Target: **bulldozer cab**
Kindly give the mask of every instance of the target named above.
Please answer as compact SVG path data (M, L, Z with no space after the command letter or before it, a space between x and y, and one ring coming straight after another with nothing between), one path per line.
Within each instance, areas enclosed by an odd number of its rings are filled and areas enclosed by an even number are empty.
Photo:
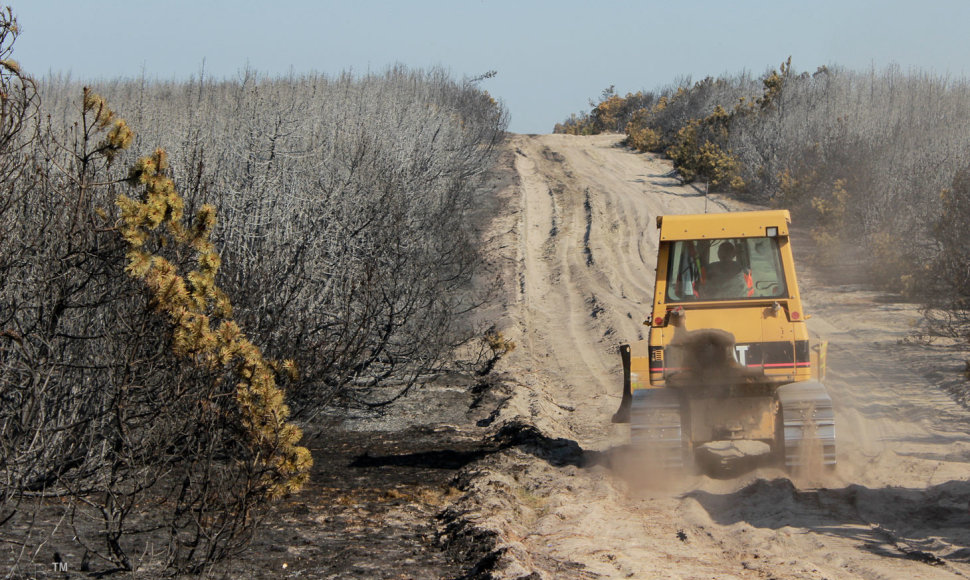
M766 380L780 383L809 379L811 370L809 339L803 315L789 240L789 212L784 210L718 214L664 216L657 219L660 237L652 317L645 323L650 326L649 341L633 345L634 389L666 386L667 380L691 370L676 360L678 343L684 343L686 331L720 331L731 336L733 357L737 365L752 373L764 374Z

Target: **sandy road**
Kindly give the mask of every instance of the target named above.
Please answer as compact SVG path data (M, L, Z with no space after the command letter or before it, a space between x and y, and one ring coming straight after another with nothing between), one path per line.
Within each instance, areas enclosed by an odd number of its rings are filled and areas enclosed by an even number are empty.
M619 403L619 362L615 346L641 338L653 286L657 237L655 215L729 211L741 205L678 185L667 162L617 147L617 136L582 137L547 135L512 138L520 184L508 215L496 221L514 252L516 289L510 292L507 333L521 345L502 365L522 383L500 418L531 421L550 439L577 443L582 450L581 461L554 461L524 453L509 456L495 469L515 473L508 482L523 503L507 535L519 548L521 568L549 577L722 578L946 578L970 575L970 485L966 482L970 460L970 415L944 395L926 376L926 370L953 361L923 347L900 344L916 315L909 306L883 302L860 288L827 286L801 262L798 270L812 329L831 340L828 385L836 406L839 469L833 476L791 477L780 470L766 469L724 481L696 475L659 489L646 489L628 475L631 458L623 448L628 429L608 422Z

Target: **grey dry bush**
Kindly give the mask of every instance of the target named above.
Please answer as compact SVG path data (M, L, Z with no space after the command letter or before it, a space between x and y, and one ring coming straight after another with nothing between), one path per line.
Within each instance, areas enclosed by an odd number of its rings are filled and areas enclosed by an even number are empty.
M230 402L236 386L229 375L180 361L169 347L171 328L156 312L142 286L124 273L126 246L110 214L122 185L114 161L132 137L124 125L93 92L83 91L76 122L64 127L42 121L32 80L7 66L3 117L18 115L24 121L5 123L0 158L4 177L0 210L3 242L0 246L0 499L0 565L29 573L59 550L77 555L72 564L94 571L170 568L174 571L198 571L244 547L270 500L268 485L278 479L258 456L238 407ZM0 39L11 43L17 32L10 12L0 26L9 36Z
M289 385L303 414L311 415L348 388L392 382L402 391L447 362L451 349L475 333L462 317L485 298L468 289L482 262L472 221L475 185L493 161L507 122L505 110L470 81L454 81L441 71L412 71L397 67L382 75L267 79L247 71L237 80L176 83L116 81L98 89L139 133L132 148L119 147L108 105L69 79L55 76L36 84L8 59L18 30L9 10L0 23L0 107L0 551L0 563L28 572L54 549L72 550L89 570L204 571L243 548L269 506L271 473L254 448L237 405L232 372L190 362L172 353L172 329L142 286L124 273L126 245L118 233L115 202L138 151L168 148L175 187L185 197L187 215L211 202L220 212L214 240L223 260L217 282L233 300L235 321L273 358L297 360L301 381ZM176 247L157 247L174 265L192 258Z
M924 314L927 320L927 325L935 334L954 339L964 344L970 341L970 238L965 231L970 220L970 164L957 173L950 187L942 195L944 210L933 230L933 239L937 247L935 262L927 268L928 275L925 284L934 291L926 293ZM970 379L970 360L964 373Z
M469 217L475 206L474 187L493 163L508 121L505 111L471 81L453 81L443 70L416 71L395 67L382 74L329 77L315 74L271 79L244 70L237 80L213 82L200 78L186 84L119 82L101 88L108 100L124 105L144 142L162 146L170 153L174 181L193 207L208 202L218 206L221 218L215 236L223 254L223 286L232 297L240 325L260 337L270 356L296 360L303 380L291 391L299 414L310 415L338 395L347 393L369 404L381 403L352 387L397 383L402 391L443 364L452 348L472 335L461 316L484 299L468 289L470 280L481 273L478 233ZM45 85L45 101L63 103L74 87L62 78Z

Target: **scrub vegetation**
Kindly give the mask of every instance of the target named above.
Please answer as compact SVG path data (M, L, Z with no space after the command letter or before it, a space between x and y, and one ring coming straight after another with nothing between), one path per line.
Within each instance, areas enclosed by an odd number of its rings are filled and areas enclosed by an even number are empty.
M611 86L587 114L574 115L554 128L558 134L626 133L628 146L670 157L681 180L771 206L789 208L798 213L800 223L810 223L821 255L833 260L857 258L871 281L925 303L927 334L952 336L965 343L970 339L970 293L966 264L970 262L970 242L964 226L970 217L970 82L892 67L860 73L824 65L811 73L795 71L790 59L758 78L745 73L693 81L689 77L661 90L619 96Z
M124 79L101 83L95 91L61 75L38 80L23 72L11 57L19 29L9 8L0 17L0 548L0 567L28 575L50 571L51 554L66 547L83 552L81 572L140 571L147 574L202 572L246 547L273 502L304 485L312 462L295 421L306 421L335 403L380 407L434 374L458 366L456 348L496 342L468 316L488 298L488 277L474 214L476 185L494 161L508 121L505 110L471 80L455 80L443 71L394 68L382 74L268 78L246 70L233 80L194 79L184 83ZM495 347L477 363L494 366Z

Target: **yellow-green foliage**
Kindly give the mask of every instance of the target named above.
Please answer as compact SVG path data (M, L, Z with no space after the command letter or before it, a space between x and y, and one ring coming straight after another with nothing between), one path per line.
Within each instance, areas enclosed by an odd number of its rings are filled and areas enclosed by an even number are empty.
M659 153L664 153L668 143L664 142L662 130L655 126L656 120L669 107L669 99L665 96L661 96L657 102L649 109L643 108L637 110L633 115L625 130L628 136L627 144L641 151L647 151ZM685 93L680 89L674 99L682 97Z
M641 108L635 112L630 122L626 127L627 139L627 145L641 151L659 152L662 147L662 141L661 134L649 125L652 110ZM666 105L666 98L662 97L659 102L653 109Z
M494 357L499 358L513 351L516 347L515 342L507 338L500 332L494 330L490 330L485 333L485 340Z
M845 187L847 182L843 179L836 179L832 186L831 194L826 197L817 196L812 199L812 206L817 213L819 218L818 223L830 230L841 230L843 225L846 212L846 206L848 199L848 193Z
M296 371L291 360L278 363L266 359L259 348L250 342L231 318L232 311L229 299L214 281L221 261L210 239L216 220L216 208L205 204L198 212L192 225L183 224L183 201L165 172L167 166L166 153L160 149L152 155L140 159L129 171L129 185L143 188L138 200L119 194L117 204L121 210L120 232L129 245L127 271L132 277L144 280L150 291L154 307L166 316L173 327L172 346L175 353L207 369L228 371L237 378L235 397L255 460L268 471L262 482L267 496L276 498L299 489L307 478L312 461L308 450L297 445L302 435L297 426L287 422L289 410L276 383L277 372L284 371L295 377ZM196 268L182 275L177 265L150 250L148 242L154 239L160 247L194 252Z
M813 258L816 262L825 264L830 263L840 263L842 256L842 240L838 237L823 229L817 228L813 228L811 232L812 238L816 244L816 251Z
M872 272L876 282L900 292L909 297L919 297L920 287L931 274L932 264L926 261L914 260L906 248L905 242L889 231L879 231L869 235L866 241L867 250L871 258L871 264L878 264L878 268L872 268Z
M592 116L594 120L594 125L593 129L595 133L614 131L618 129L617 125L624 108L625 99L615 94L611 94L597 105L592 112Z
M800 166L794 169L784 169L777 174L778 190L775 201L778 206L785 207L792 207L799 206L813 198L813 193L819 185L819 177L813 166L804 167Z
M728 135L728 125L731 117L719 104L709 116L701 120L694 119L678 131L674 144L666 151L686 183L699 179L706 179L713 188L725 186L735 189L743 188L744 183L739 174L739 163L730 150L723 149L719 143L726 142Z
M581 135L588 135L599 134L608 132L629 133L629 127L637 110L643 108L646 101L653 99L652 95L646 95L642 92L628 93L622 97L616 94L613 86L604 90L599 102L590 101L591 110L589 114L584 113L580 115L572 114L565 122L555 124L554 133Z
M658 132L648 127L635 128L632 124L628 126L628 134L627 144L632 147L640 151L657 151L661 146L661 137Z
M493 329L488 329L482 338L482 351L480 356L480 360L482 364L481 368L476 371L479 376L484 376L489 374L501 358L514 350L516 346L514 342L506 337L500 332Z
M687 125L678 130L676 139L674 144L668 148L666 152L669 157L674 161L674 165L685 182L692 182L697 178L696 164L692 162L694 157L693 152L697 150L697 144L700 121L695 119L690 121Z
M844 222L848 197L844 179L836 179L832 185L830 194L826 196L816 196L811 199L812 208L817 212L817 221L812 230L812 235L818 246L819 256L826 261L837 260L844 242Z
M774 71L767 77L763 81L764 91L762 96L757 100L757 104L764 110L775 107L782 93L786 79L790 76L791 70L791 55L785 62L781 63L779 71Z
M115 113L108 107L104 99L86 87L83 90L83 117L86 124L90 120L98 130L104 130L111 126L111 128L103 139L95 148L95 153L102 153L110 163L121 150L128 148L134 138L134 134L123 119L116 117Z
M563 123L557 123L554 128L554 133L560 134L581 135L590 135L594 134L593 122L593 118L587 115L578 116L573 113L568 120Z

